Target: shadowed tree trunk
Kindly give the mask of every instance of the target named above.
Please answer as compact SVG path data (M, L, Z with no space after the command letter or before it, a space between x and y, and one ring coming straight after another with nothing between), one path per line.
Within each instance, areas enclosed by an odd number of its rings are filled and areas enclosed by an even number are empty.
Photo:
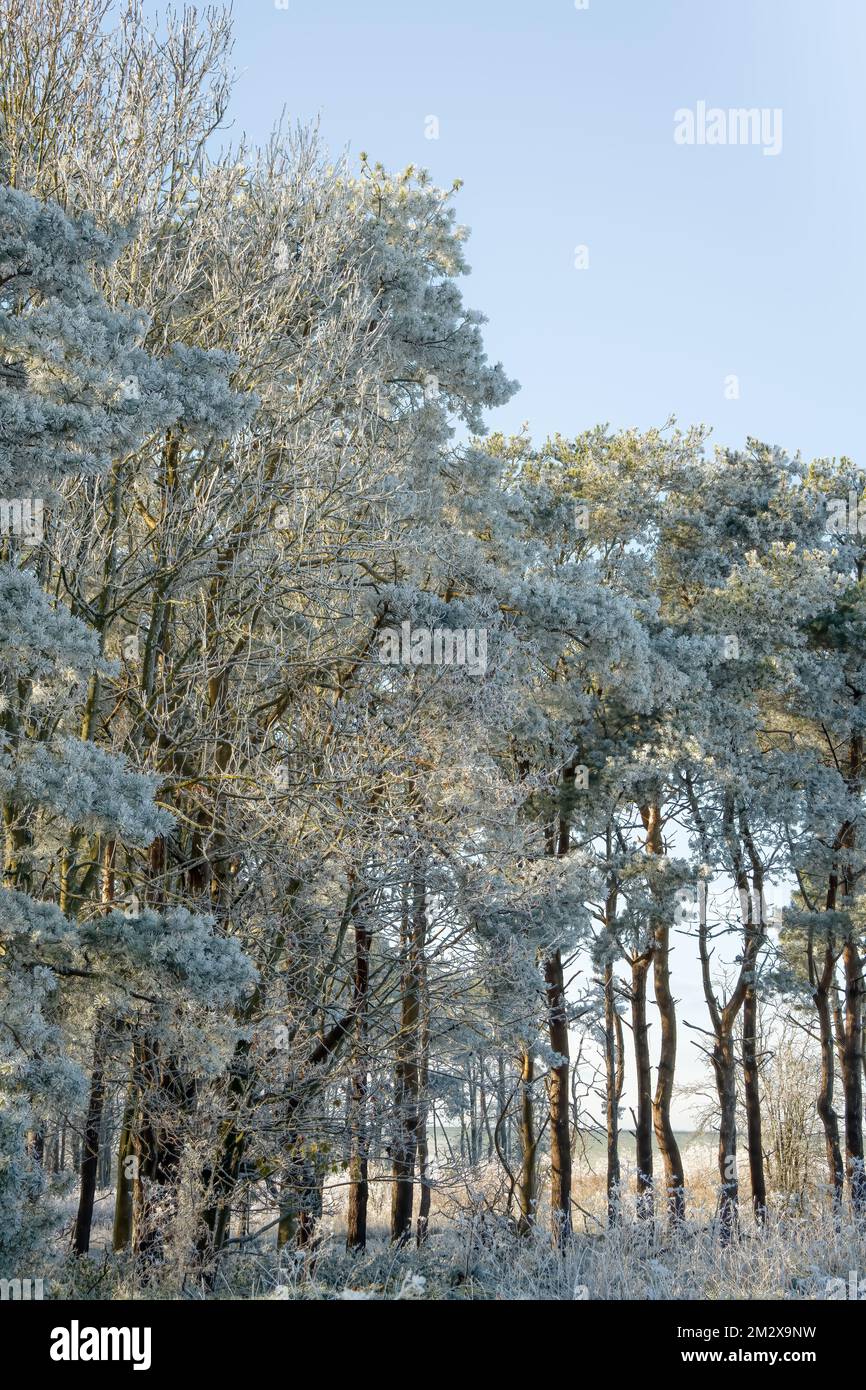
M160 1043L152 1036L144 1036L136 1044L137 1111L133 1126L132 1148L134 1160L132 1246L137 1258L151 1262L161 1259L166 1234L170 1229L177 1211L179 1174L183 1147L183 1122L192 1109L195 1084L182 1074L174 1057L163 1057Z
M845 932L841 953L844 981L844 1011L838 1010L837 1042L844 1100L845 1159L852 1209L857 1217L866 1213L866 1174L864 1170L862 1083L863 1061L863 971L853 927ZM855 889L855 875L851 858L856 844L856 829L849 821L840 828L834 847L841 859L841 869L835 864L828 881L827 908L834 911L839 905L838 896L841 887L843 907L851 904ZM852 792L859 791L862 778L863 749L860 735L851 738L849 751L848 786ZM815 991L816 1007L820 1003L826 1011L826 1032L832 1039L831 1014L831 993L835 986L835 961L834 957L825 990ZM824 1050L825 1024L822 1019L822 1090L825 1071L832 1078L833 1059L831 1043L825 1061ZM826 962L823 976L829 975Z
M89 1249L98 1171L99 1145L105 1094L104 1055L107 1036L107 1030L104 1022L99 1022L96 1029L88 1104L84 1133L80 1175L79 1200L73 1236L72 1248L76 1255L86 1254Z
M863 968L856 942L850 935L843 946L842 957L845 985L844 1029L842 1043L842 1061L845 1114L845 1135L846 1161L852 1209L858 1217L866 1213L866 1174L864 1168L862 1081L863 1055L862 1031L863 1027Z
M428 1116L430 1006L425 955L422 951L421 964L421 1017L419 1031L419 1049L420 1053L419 1072L420 1092L418 1134L419 1209L416 1229L417 1245L421 1246L427 1240L431 1199L431 1187L429 1171Z
M845 1153L852 1210L858 1218L866 1214L866 1173L864 1169L863 1104L862 1098L863 1046L863 1002L864 990L863 969L856 937L856 927L852 926L846 932L841 956L844 979L844 1009L839 1050L844 1102L845 1132ZM844 906L851 907L854 899L857 875L853 861L857 838L856 825L848 821L842 827L837 838L837 845L842 857L841 884ZM864 740L860 733L853 733L849 741L846 782L850 795L861 796ZM858 578L862 580L862 566L858 565ZM861 696L857 690L854 703L859 703Z
M347 1225L347 1249L365 1249L367 1234L368 1174L369 1142L367 1108L369 1061L367 1051L369 972L371 934L363 911L356 900L353 906L355 945L354 1007L355 1011L354 1051L350 1081L350 1134L349 1191Z
M73 1235L72 1248L76 1255L86 1254L89 1249L98 1171L99 1149L105 1098L105 1056L108 1034L105 1019L99 1018L96 1025L90 1086L81 1162L79 1201ZM102 861L102 906L105 913L110 912L114 902L114 870L115 840L110 840L103 846Z
M113 1231L113 1250L118 1253L130 1244L132 1227L132 1177L129 1161L133 1157L132 1138L132 1128L135 1111L134 1091L131 1086L125 1107L118 1143L115 1200Z
M760 1078L758 1062L758 1009L756 987L752 984L747 988L743 1006L743 1026L742 1041L744 1094L747 1128L747 1143L753 1208L758 1227L765 1227L767 1219L767 1197L763 1155L761 1106L760 1099Z

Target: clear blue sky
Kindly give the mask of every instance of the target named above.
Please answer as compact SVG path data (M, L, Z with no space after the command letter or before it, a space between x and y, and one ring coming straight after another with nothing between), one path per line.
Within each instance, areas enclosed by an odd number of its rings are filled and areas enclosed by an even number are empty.
M523 386L515 400L490 417L496 427L572 433L602 420L615 426L660 424L673 411L683 424L706 421L719 442L737 444L749 434L808 454L848 453L866 466L863 356L866 294L866 2L853 0L592 0L583 12L570 0L415 0L290 0L286 11L267 0L244 0L236 5L238 85L234 101L235 130L263 140L284 107L292 120L318 117L330 148L365 151L392 167L421 163L441 184L463 178L457 216L471 227L466 301L488 314L488 349ZM783 147L776 158L753 146L680 146L673 139L674 111L704 101L710 106L782 108ZM589 269L574 269L574 247L589 247ZM740 399L725 399L725 378L738 376ZM425 139L425 117L439 118L439 140Z

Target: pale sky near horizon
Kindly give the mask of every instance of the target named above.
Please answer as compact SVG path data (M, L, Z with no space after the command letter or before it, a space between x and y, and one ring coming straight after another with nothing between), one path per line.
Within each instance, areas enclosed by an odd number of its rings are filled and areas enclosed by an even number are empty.
M513 402L489 415L492 428L573 434L602 421L617 427L706 422L715 442L736 447L752 436L808 456L846 454L866 466L862 336L866 319L866 2L849 0L591 0L583 10L571 0L425 0L287 0L243 0L235 6L237 83L232 104L233 133L263 142L283 111L291 122L316 120L332 152L365 152L393 168L421 165L441 184L465 180L456 202L458 218L472 229L464 300L488 315L488 354L523 384ZM781 149L766 155L760 144L676 144L676 111L709 107L781 111ZM672 980L685 1020L706 1022L693 950L677 939ZM680 1080L693 1081L703 1070L682 1027ZM578 246L588 248L588 269L574 267ZM688 1110L679 1102L675 1122L688 1124ZM163 6L144 0L150 14Z

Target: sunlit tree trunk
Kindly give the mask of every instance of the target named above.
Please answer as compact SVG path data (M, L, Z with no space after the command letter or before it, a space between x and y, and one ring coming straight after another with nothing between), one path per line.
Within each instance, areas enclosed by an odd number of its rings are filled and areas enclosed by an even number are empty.
M572 1171L569 1114L569 1044L564 981L561 954L558 949L545 963L545 976L550 1047L563 1059L548 1072L547 1089L550 1121L551 1199L551 1226L555 1244L563 1246L571 1231L571 1181Z
M524 1047L520 1055L519 1111L518 1129L520 1145L520 1165L517 1177L516 1192L519 1213L518 1230L525 1235L535 1226L537 1202L537 1142L534 1113L534 1061L530 1047Z
M741 831L751 865L752 875L752 928L758 937L755 947L755 966L747 979L742 1012L742 1052L744 1095L747 1132L747 1145L753 1210L758 1228L766 1226L768 1211L763 1149L759 1059L759 1010L757 980L757 956L765 935L764 912L764 869L745 815L740 813Z
M655 998L660 1018L660 1039L657 1081L652 1107L654 1131L665 1170L666 1193L669 1218L676 1225L685 1218L685 1181L682 1161L671 1118L671 1106L675 1076L677 1041L676 1009L670 986L670 925L667 915L656 914L653 920L653 973ZM647 854L660 857L663 853L661 805L655 801L641 809L646 835Z
M739 1208L739 1190L737 1166L736 1075L733 1028L724 1026L720 1029L713 1048L712 1057L719 1103L719 1135L718 1150L719 1190L717 1216L720 1240L723 1245L729 1244L737 1229Z
M608 1209L608 1225L613 1226L621 1221L621 1169L619 1151L619 1107L624 1081L624 1064L622 1026L615 1004L615 980L612 962L606 961L604 973L605 1038L605 1073L606 1077L605 1098L607 1149L606 1185Z
M810 925L807 943L807 952L810 982L819 1025L821 1069L816 1109L823 1128L828 1174L833 1193L834 1210L838 1218L842 1207L845 1171L841 1147L838 1117L834 1104L835 1074L833 1023L831 997L836 967L836 953L831 937L825 942L820 970L815 960L814 929ZM828 897L828 910L834 898L834 887L832 881Z

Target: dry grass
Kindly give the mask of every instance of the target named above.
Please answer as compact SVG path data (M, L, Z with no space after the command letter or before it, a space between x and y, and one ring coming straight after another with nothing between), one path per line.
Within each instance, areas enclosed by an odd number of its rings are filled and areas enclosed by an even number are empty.
M349 1254L345 1249L345 1183L335 1178L327 1189L316 1248L307 1254L277 1253L273 1228L251 1243L232 1245L213 1290L206 1290L179 1274L184 1260L170 1261L157 1279L144 1286L127 1258L112 1256L94 1240L93 1260L84 1269L60 1258L52 1296L104 1298L381 1299L462 1300L730 1300L747 1299L795 1300L845 1297L853 1271L866 1300L866 1230L846 1216L836 1222L825 1193L817 1189L798 1202L773 1197L767 1230L756 1230L745 1193L739 1235L727 1249L720 1245L714 1220L715 1192L711 1149L696 1144L687 1155L688 1218L684 1228L672 1233L664 1220L637 1222L632 1197L624 1192L622 1225L607 1229L604 1179L581 1165L574 1186L576 1234L563 1254L551 1248L543 1202L535 1234L519 1238L503 1211L505 1193L501 1171L492 1163L467 1172L440 1172L433 1194L429 1239L423 1247L394 1248L388 1240L389 1187L383 1174L373 1174L369 1208L369 1240L366 1252ZM274 1213L262 1213L257 1225L265 1226Z

